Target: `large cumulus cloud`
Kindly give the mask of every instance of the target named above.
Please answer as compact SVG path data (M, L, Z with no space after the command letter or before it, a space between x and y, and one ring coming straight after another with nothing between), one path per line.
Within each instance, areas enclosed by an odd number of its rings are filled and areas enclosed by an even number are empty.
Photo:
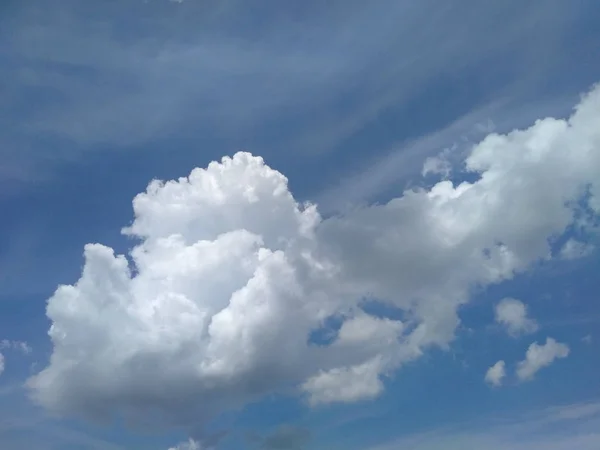
M431 188L406 191L388 203L357 208L340 216L323 219L314 204L298 204L288 189L286 178L249 153L238 153L172 182L154 181L134 199L134 221L123 231L138 240L128 256L114 254L112 249L99 244L86 245L82 277L72 286L60 286L48 301L47 314L52 323L49 333L54 347L49 365L28 381L34 399L56 413L105 417L118 413L129 419L184 425L202 420L278 389L298 387L312 404L358 400L375 396L383 390L382 378L432 346L448 347L459 323L457 308L468 300L471 289L505 280L551 254L551 244L571 226L584 233L600 210L600 88L585 96L569 120L544 119L525 130L486 137L467 157L464 168L476 181L457 184L443 180ZM403 310L403 321L371 316L359 308L364 298L374 298ZM312 341L310 337L334 315L343 323L326 344Z

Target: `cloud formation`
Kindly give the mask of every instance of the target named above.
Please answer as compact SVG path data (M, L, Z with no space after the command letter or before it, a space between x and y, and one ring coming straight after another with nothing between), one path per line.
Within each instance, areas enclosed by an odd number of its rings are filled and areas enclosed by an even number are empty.
M511 336L516 337L522 334L528 334L533 333L539 329L539 327L536 321L527 317L527 308L525 304L519 300L511 298L505 298L496 305L495 312L495 321L506 327L507 331Z
M343 215L322 219L315 204L299 204L288 189L287 179L259 158L244 152L193 170L188 177L166 182L154 181L133 200L134 220L123 232L137 241L129 255L116 255L111 247L88 243L81 277L75 284L59 286L47 306L53 350L49 365L27 382L35 400L53 412L103 418L118 414L132 421L182 425L203 422L222 412L277 390L297 386L311 404L354 401L375 396L383 390L382 379L432 346L448 348L459 322L457 308L469 300L471 288L501 282L552 256L549 240L562 235L582 212L596 216L600 210L600 87L584 97L569 120L543 118L529 128L504 135L491 134L471 150L463 165L475 181L456 184L446 179L429 188L406 191L388 203L354 208ZM402 321L372 316L361 309L363 299L376 299L403 311ZM521 372L526 376L547 359L545 347L531 347ZM333 316L343 323L326 345L311 341L312 332L324 329Z
M502 385L502 381L506 375L505 364L504 360L500 360L490 367L486 373L485 377L485 381L493 386L498 387Z
M552 338L547 338L545 344L541 345L536 342L532 343L527 350L525 360L518 363L517 370L517 375L520 380L525 381L531 380L539 370L552 364L557 359L565 358L569 355L570 351L569 347L565 344L558 342Z

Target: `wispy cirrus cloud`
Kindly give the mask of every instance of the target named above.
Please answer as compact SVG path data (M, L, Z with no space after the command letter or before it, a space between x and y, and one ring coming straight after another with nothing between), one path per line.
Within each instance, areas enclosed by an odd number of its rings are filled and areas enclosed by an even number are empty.
M2 73L7 93L0 114L5 177L26 175L25 165L76 157L89 148L127 147L177 133L186 135L201 132L235 145L254 144L270 152L283 147L292 156L333 152L344 140L363 129L390 107L426 100L429 91L445 78L467 76L475 70L485 74L490 52L498 56L513 51L522 57L503 60L520 76L490 79L489 90L513 93L514 85L533 80L554 65L562 63L563 53L544 51L551 43L560 46L562 35L584 11L582 6L549 0L539 0L524 7L519 1L497 4L493 8L471 0L461 5L450 4L440 7L436 2L334 2L318 8L309 3L294 13L276 3L266 2L252 11L240 0L214 3L122 2L119 9L92 4L74 7L67 0L49 10L42 1L11 5L2 36L8 45L2 56ZM407 129L400 133L412 138L430 132L431 128L415 132ZM469 99L480 106L489 101L480 97ZM536 39L527 38L534 30ZM57 143L49 146L47 138Z
M404 450L455 450L468 449L505 450L562 450L568 448L576 448L582 450L596 450L600 444L600 434L598 430L600 423L600 402L586 403L560 406L504 417L490 418L460 425L433 430L401 438L391 442L371 447L367 450L391 450L400 448Z

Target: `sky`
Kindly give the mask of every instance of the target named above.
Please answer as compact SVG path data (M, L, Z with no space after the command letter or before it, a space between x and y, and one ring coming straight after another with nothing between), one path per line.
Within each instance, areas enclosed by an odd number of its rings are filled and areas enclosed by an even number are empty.
M596 0L476 0L278 1L196 0L6 1L0 6L0 434L0 448L54 450L307 450L600 449L600 308L599 304L600 132L600 7Z

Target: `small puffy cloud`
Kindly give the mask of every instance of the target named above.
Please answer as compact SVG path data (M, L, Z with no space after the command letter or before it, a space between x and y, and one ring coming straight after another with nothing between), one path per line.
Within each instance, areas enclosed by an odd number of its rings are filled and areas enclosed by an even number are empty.
M527 308L525 304L517 299L509 298L505 298L496 305L495 312L495 320L506 328L509 334L514 337L523 334L528 334L533 333L539 329L538 324L534 320L527 318Z
M582 338L582 342L586 343L587 344L591 344L592 340L592 337L590 333Z
M594 246L591 244L582 242L571 238L564 244L560 251L560 257L567 260L571 260L580 258L590 255L594 250Z
M569 347L565 344L559 343L552 338L547 338L545 344L541 345L536 342L531 344L527 350L525 360L518 363L517 370L517 375L520 380L524 381L531 380L539 370L552 364L556 359L565 358L569 355L570 351Z
M174 447L171 447L167 450L202 450L202 448L200 442L192 439L190 438L189 440L181 443Z
M381 367L381 360L377 358L359 365L349 367L337 368L322 372L308 379L302 386L305 391L310 394L309 401L312 406L324 403L341 402L353 402L363 399L373 398L379 395L383 389L383 384L380 379Z
M485 381L493 386L498 387L502 385L502 381L506 375L505 364L504 360L500 360L490 367L486 373L485 377Z
M378 395L384 388L383 378L433 347L448 348L459 324L458 308L469 301L473 287L499 283L529 269L550 254L549 239L562 235L572 224L583 200L593 209L600 189L600 91L599 87L586 96L569 119L542 119L527 129L502 135L492 134L474 147L464 162L473 181L456 184L446 179L429 188L404 191L388 203L358 207L338 216L322 219L316 205L298 203L289 189L286 177L249 153L239 153L194 170L186 177L166 182L154 181L133 200L134 218L124 232L137 242L126 256L98 243L85 245L82 275L73 285L60 285L46 305L53 349L49 364L27 382L34 400L53 412L94 418L118 415L127 420L196 427L226 410L296 385L311 404L356 401ZM372 298L403 312L402 321L373 317L360 309L364 298ZM313 345L309 337L332 317L343 317L343 325L328 345Z

